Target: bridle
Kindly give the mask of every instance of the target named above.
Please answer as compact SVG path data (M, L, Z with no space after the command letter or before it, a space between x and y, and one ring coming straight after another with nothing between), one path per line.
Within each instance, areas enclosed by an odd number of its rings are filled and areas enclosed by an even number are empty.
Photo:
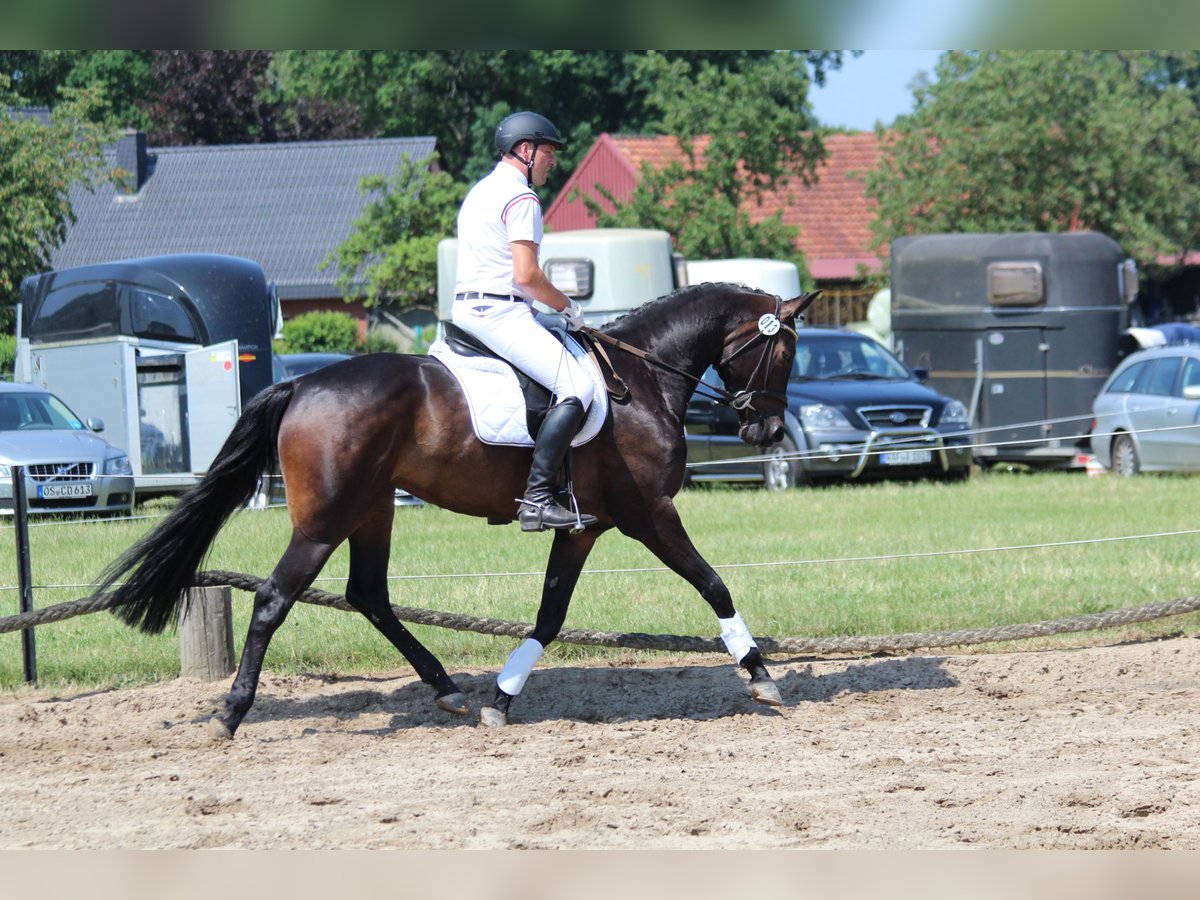
M761 341L763 346L759 359L746 383L747 387L735 393L706 383L701 379L641 349L587 326L579 329L595 340L629 353L654 365L679 375L696 384L698 388L708 392L708 398L725 403L738 412L756 411L756 398L764 397L786 405L786 394L766 388L770 377L776 343L781 333L789 333L795 338L797 334L794 328L783 323L780 317L783 300L776 298L775 313L766 313L759 317L757 332L716 365L721 369ZM795 319L800 319L804 311L820 295L820 290L804 295L804 301L797 311ZM761 388L750 388L761 370Z

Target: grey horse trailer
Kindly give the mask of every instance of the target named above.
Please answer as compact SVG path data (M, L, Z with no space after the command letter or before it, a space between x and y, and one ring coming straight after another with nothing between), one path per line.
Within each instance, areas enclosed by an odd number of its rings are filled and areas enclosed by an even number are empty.
M896 350L911 367L928 370L930 386L967 404L975 434L975 457L982 466L1017 463L1040 468L1070 468L1084 465L1092 401L1119 358L1119 341L1128 324L1128 309L1138 293L1136 265L1111 238L1095 232L1060 233L938 234L899 238L890 245L892 324Z

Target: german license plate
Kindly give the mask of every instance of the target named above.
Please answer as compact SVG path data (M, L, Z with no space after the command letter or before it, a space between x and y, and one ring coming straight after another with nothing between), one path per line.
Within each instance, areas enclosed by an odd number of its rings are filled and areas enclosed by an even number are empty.
M886 452L881 455L881 464L886 465L917 465L930 463L932 458L931 450L902 450Z
M92 483L73 483L38 485L38 496L43 499L70 499L91 497L93 493Z

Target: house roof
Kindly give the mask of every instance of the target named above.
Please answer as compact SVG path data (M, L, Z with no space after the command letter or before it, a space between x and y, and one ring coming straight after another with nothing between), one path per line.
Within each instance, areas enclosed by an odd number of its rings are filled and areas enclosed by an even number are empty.
M284 300L337 297L337 267L317 268L331 250L344 241L365 203L358 184L365 175L392 175L406 157L421 161L431 156L436 143L432 137L243 145L149 148L144 157L144 177L137 192L127 195L108 183L92 193L77 188L71 199L78 221L69 228L65 242L50 257L55 269L121 259L190 252L229 254L257 260ZM128 135L106 152L110 166L130 159L128 142L141 136Z
M873 273L881 270L885 261L868 248L871 237L870 224L875 215L875 203L864 195L863 182L851 176L870 170L878 163L880 141L873 132L845 134L830 134L823 138L828 157L817 169L817 182L807 187L797 179L784 190L767 194L762 204L749 210L751 221L761 221L782 208L784 223L800 228L796 246L803 252L815 280L855 280L860 263ZM598 183L622 202L633 194L643 163L656 168L685 159L674 137L614 135L602 134L565 184L546 214L546 228L557 230L594 227L595 221L580 198L570 198L574 192L585 193L612 209L594 187ZM702 135L696 145L698 161L702 161L710 139Z

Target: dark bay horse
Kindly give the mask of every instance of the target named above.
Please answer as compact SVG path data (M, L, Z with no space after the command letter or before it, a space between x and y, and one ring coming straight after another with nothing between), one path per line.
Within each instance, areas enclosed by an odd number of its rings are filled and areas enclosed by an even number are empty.
M177 614L179 602L224 523L254 495L261 474L282 469L293 532L279 563L255 593L251 621L239 666L223 712L208 725L214 737L232 737L253 702L268 642L302 592L310 586L336 547L348 540L351 558L345 596L398 649L435 693L438 708L466 715L466 699L439 661L394 617L386 580L397 487L454 512L497 520L514 520L530 466L530 448L488 446L474 436L465 397L453 375L437 360L424 356L384 353L357 357L262 391L248 404L206 475L163 520L101 575L96 595L114 586L114 610L126 623L159 633ZM646 352L652 359L610 349L611 365L629 388L627 399L615 403L597 438L572 451L573 484L581 509L598 517L598 524L578 533L555 531L533 636L509 658L517 678L499 677L495 703L481 711L481 722L500 725L541 650L558 635L584 562L599 535L613 527L645 544L661 561L688 581L715 610L728 651L749 675L750 696L770 706L783 701L723 582L692 544L671 499L683 485L686 457L683 421L689 397L707 366L717 366L741 419L740 436L751 445L765 445L781 438L786 384L795 348L795 323L808 297L783 302L773 295L723 283L687 287L651 302L605 327L603 334Z

